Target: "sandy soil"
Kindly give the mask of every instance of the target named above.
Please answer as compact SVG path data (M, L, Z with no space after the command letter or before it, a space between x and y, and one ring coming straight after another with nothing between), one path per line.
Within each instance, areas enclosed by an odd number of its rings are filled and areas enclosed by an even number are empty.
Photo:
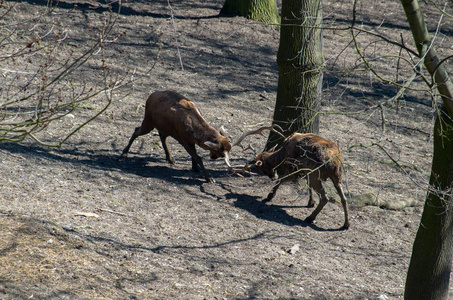
M176 164L168 166L156 132L136 140L126 161L116 162L133 130L142 120L145 99L153 90L168 89L176 90L195 102L205 118L215 127L225 126L231 139L256 126L270 123L275 101L278 71L276 61L279 29L238 17L217 17L224 1L170 1L157 1L126 1L117 25L118 33L127 30L127 34L109 48L107 61L118 74L135 69L137 81L118 92L110 109L58 149L45 147L29 140L19 144L0 143L0 299L402 299L406 273L427 187L432 153L431 131L435 112L427 93L408 90L400 101L384 104L384 115L377 104L392 97L397 89L372 76L369 71L341 72L364 67L352 45L350 32L342 29L351 25L351 5L336 1L324 1L326 29L324 35L326 69L320 135L338 142L345 153L346 189L350 207L350 230L340 230L343 220L341 204L329 202L312 226L302 221L313 210L306 207L308 192L294 184L282 186L273 202L262 203L273 183L264 176L237 177L229 172L221 160L211 161L205 151L199 149L207 168L216 180L215 184L206 183L201 174L193 173L188 155L176 141L168 139ZM413 45L400 4L372 1L358 5L357 22L365 29L372 28L386 37ZM86 20L96 23L108 11L94 1L60 1L58 12L64 16L72 42L83 42ZM384 55L400 53L395 47L378 42L378 38L362 33L357 40L375 68L386 78L403 82L408 71L401 67L399 77L395 78L396 62ZM96 103L77 111L74 119L66 119L42 132L44 140L59 136L61 128L70 128L97 108ZM442 56L450 53L452 22L446 19L440 27L436 44ZM46 5L43 1L20 2L15 18L25 17ZM253 158L256 152L233 149L232 162L239 164ZM85 81L94 78L99 70L90 64L79 76ZM438 13L433 9L426 14L430 30L436 30ZM258 151L264 147L265 137L253 136L250 141ZM417 79L414 86L422 87L421 80ZM370 145L379 140L381 147Z

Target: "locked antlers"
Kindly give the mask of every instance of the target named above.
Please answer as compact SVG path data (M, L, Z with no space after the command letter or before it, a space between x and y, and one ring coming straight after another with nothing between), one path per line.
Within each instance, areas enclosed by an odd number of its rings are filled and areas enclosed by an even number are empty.
M264 136L263 131L266 130L272 131L278 134L283 137L285 136L281 133L283 130L278 124L272 124L274 125L260 127L246 132L241 135L232 145L232 147L236 146L240 146L244 150L250 149L254 150L250 143L248 147L244 147L241 143L247 136L252 135L258 134ZM229 159L225 156L225 161L230 171L239 176L242 177L241 173L250 174L254 174L248 170L255 166L253 164L251 165L247 163L243 166L231 166Z

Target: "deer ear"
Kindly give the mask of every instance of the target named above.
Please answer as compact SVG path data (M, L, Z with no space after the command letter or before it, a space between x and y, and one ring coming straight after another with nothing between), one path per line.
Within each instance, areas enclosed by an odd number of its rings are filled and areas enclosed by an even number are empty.
M227 137L227 134L225 130L224 126L222 126L219 128L219 132L222 136Z
M219 148L219 144L217 143L212 142L208 141L204 142L204 145L211 149L217 149Z
M260 166L262 166L263 162L261 160L257 160L259 161L256 161L255 165L259 167Z

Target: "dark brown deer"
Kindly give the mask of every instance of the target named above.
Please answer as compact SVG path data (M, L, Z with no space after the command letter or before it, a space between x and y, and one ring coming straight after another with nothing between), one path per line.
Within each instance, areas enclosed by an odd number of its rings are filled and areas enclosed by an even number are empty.
M231 149L231 145L222 126L219 132L209 125L201 115L196 107L192 102L187 100L181 95L172 91L156 91L150 95L146 102L145 113L141 126L136 128L128 144L124 149L119 160L124 160L134 140L139 136L147 134L155 128L157 129L166 155L166 160L171 164L175 164L168 149L166 141L167 137L170 136L177 140L186 150L192 156L192 169L195 171L201 169L207 182L214 182L212 176L206 171L201 158L196 152L195 144L199 146L203 149L210 151L210 158L215 159L224 156L226 164L230 167L229 162L228 154Z
M349 228L348 213L348 207L346 199L342 189L343 159L336 143L313 134L305 134L295 133L286 139L279 150L266 152L257 155L255 165L261 172L273 179L280 178L265 200L265 202L272 200L281 183L299 178L306 178L310 187L310 197L308 207L314 207L314 201L312 195L312 189L317 192L320 197L320 201L318 205L311 215L304 220L311 224L323 208L327 203L328 199L323 187L322 182L330 178L334 184L335 188L341 199L345 218L343 228Z

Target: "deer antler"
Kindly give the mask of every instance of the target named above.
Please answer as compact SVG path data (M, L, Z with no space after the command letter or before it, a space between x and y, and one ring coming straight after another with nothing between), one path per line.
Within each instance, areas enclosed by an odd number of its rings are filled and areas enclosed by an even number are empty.
M225 162L229 170L240 177L244 177L239 173L244 173L252 175L254 175L255 174L249 171L253 166L254 165L250 165L247 163L243 166L231 166L231 163L230 163L228 154L225 150L225 157L224 155Z
M252 149L254 148L250 145L246 148L240 143L249 135L258 134L263 135L263 131L266 130L274 131L275 132L283 137L285 136L280 132L284 130L277 124L272 124L274 125L260 127L246 132L241 135L237 140L237 141L232 144L232 146L240 146L243 150ZM243 166L231 166L228 155L228 153L225 153L225 162L227 165L229 170L240 177L244 177L240 174L242 173L256 175L249 170L255 166L255 164L251 165L247 163Z
M283 130L279 125L275 124L272 124L274 125L260 127L256 129L251 130L246 132L239 137L237 141L232 144L232 148L234 146L240 146L243 150L244 148L245 147L241 145L241 143L244 139L246 137L250 135L257 134L263 135L263 131L265 130L269 130L274 132L278 134L284 138L285 136L280 132L283 132ZM278 129L279 131L275 130Z

